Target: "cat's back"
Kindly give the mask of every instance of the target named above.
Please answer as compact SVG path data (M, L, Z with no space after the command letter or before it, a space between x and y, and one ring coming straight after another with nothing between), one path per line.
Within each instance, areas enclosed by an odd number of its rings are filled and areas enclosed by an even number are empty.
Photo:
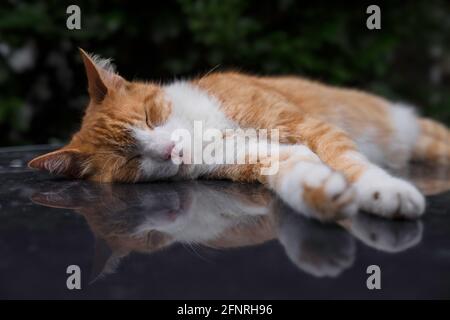
M364 137L368 139L388 141L390 134L398 124L399 117L393 114L393 104L381 97L362 91L332 86L295 76L279 76L265 77L253 76L235 72L210 74L197 80L196 84L209 93L218 98L226 115L243 127L271 128L297 120L304 119L304 115L330 123L346 131L353 138ZM413 120L407 111L407 117L401 121ZM399 115L406 115L402 111Z
M320 114L324 112L328 112L335 108L340 108L351 109L356 112L360 111L365 113L370 112L378 113L379 112L384 112L389 103L384 98L359 90L338 87L325 84L297 76L257 76L236 72L222 72L220 73L213 73L194 81L201 87L214 95L223 101L244 99L257 100L256 96L258 91L264 91L266 95L272 95L274 99L284 99L295 105L303 111L307 113Z

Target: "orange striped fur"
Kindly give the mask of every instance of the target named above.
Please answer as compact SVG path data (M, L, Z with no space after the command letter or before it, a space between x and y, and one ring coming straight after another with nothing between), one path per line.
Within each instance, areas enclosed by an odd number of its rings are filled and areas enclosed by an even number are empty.
M134 182L140 180L154 180L143 174L144 161L137 136L130 133L130 128L139 128L150 135L169 125L174 117L179 117L184 103L190 108L185 116L196 121L196 107L210 100L211 112L221 112L227 120L241 128L278 129L280 133L280 143L285 146L280 157L280 171L273 177L260 176L259 169L274 159L260 159L258 164L222 165L200 170L198 174L188 174L180 168L176 176L183 178L221 178L248 182L259 181L271 188L295 208L312 212L308 213L324 221L354 213L357 208L388 217L402 216L414 217L424 212L424 197L409 183L391 176L377 165L397 167L404 166L410 159L448 165L450 157L450 132L446 127L431 120L417 118L412 111L379 97L360 91L333 87L297 77L258 77L235 72L212 73L171 88L151 83L130 82L119 76L108 62L88 55L82 50L88 81L88 90L91 98L79 130L65 147L58 151L38 157L30 162L29 166L58 174L104 182ZM156 179L175 176L164 172L159 162L152 162L161 172ZM303 175L297 182L289 182L293 171ZM197 117L207 119L207 112L202 110ZM177 101L177 94L184 94L186 98ZM301 203L291 197L297 194L296 187ZM220 107L220 111L213 109L216 102ZM285 190L292 183L293 191ZM200 99L190 104L190 98ZM159 157L161 151L155 152Z

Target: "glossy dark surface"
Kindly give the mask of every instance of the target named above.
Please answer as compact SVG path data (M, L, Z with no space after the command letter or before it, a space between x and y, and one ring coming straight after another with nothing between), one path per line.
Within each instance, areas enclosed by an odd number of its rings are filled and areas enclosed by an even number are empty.
M236 184L218 181L121 185L97 184L53 178L43 173L33 172L25 168L25 163L35 155L45 152L45 148L5 149L0 152L0 298L94 298L207 299L230 298L270 299L327 298L337 299L354 298L450 298L450 192L449 171L418 168L407 174L429 195L427 214L419 221L390 221L362 214L350 221L325 225L305 218L287 208L260 186ZM79 265L82 273L82 290L66 289L66 267L73 264ZM381 267L381 290L368 290L366 286L366 268L373 263Z

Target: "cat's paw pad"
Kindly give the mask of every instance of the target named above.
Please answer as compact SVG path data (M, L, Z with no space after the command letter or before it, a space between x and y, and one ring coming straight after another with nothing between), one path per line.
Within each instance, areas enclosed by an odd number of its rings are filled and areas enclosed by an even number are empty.
M400 217L407 218L416 218L422 215L425 210L425 198L411 183L388 175L384 172L377 170L373 170L365 173L355 185L358 196L359 206L365 211L385 217L392 218L396 218Z
M354 188L349 184L343 175L320 163L302 163L294 167L291 173L286 176L283 185L284 200L295 209L300 211L306 215L316 218L323 221L329 221L347 217L356 214L358 210L358 205L356 200Z

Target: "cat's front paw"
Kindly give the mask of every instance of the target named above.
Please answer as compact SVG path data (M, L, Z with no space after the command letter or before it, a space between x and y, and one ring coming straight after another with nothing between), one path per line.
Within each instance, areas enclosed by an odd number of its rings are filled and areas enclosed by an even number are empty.
M351 216L357 213L358 207L354 188L349 184L343 175L320 163L300 163L295 166L291 172L283 177L280 186L279 194L283 200L289 204L294 209L304 214L318 219L322 221L331 221Z
M407 218L416 218L422 215L425 210L425 197L410 183L401 179L393 177L380 169L370 169L355 183L359 204L361 209L370 213L389 218L396 218L400 217Z

